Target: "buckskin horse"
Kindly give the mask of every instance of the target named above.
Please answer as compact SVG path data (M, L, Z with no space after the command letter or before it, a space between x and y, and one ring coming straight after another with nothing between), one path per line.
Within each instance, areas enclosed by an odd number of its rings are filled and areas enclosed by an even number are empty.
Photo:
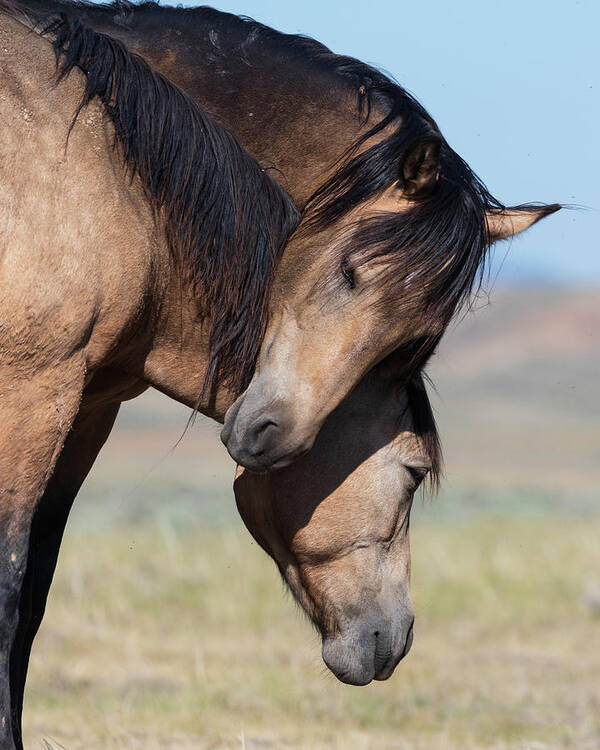
M230 346L243 361L248 340L235 337L248 332L236 322L259 326L273 261L298 217L292 202L239 146L180 91L115 41L63 18L46 30L61 61L62 82L54 86L55 64L50 43L10 17L0 14L2 140L0 150L2 239L0 275L0 406L3 423L0 451L0 531L3 541L0 563L0 739L2 747L21 748L21 714L29 651L40 623L70 505L111 428L121 401L134 396L151 384L193 406L201 392L200 409L218 419L236 394L223 378L219 355ZM435 479L439 471L439 445L421 376L405 383L390 358L366 377L351 397L331 414L313 451L269 480L241 472L236 481L237 504L250 530L276 561L294 593L322 633L324 659L340 679L357 684L388 677L411 645L413 620L409 589L408 513L414 491L427 472ZM67 77L74 67L84 68L86 74ZM220 375L206 388L207 373Z
M101 5L44 0L20 0L19 5L41 17L58 10L73 12L94 27L120 39L187 92L237 135L242 145L278 178L302 211L301 225L289 242L272 290L270 322L250 385L228 412L222 436L232 457L251 470L283 466L311 445L325 418L373 365L402 344L406 377L424 367L456 309L468 299L491 244L523 230L561 207L556 204L505 208L486 188L443 138L434 120L412 96L381 72L353 58L336 55L314 39L279 33L257 22L204 7L191 9L160 7L156 3Z
M441 453L434 420L422 379L417 377L407 384L397 377L397 369L388 363L373 369L325 422L311 450L286 468L272 472L266 481L263 475L239 469L234 485L238 508L244 521L259 544L272 556L287 584L322 636L322 658L338 679L357 686L389 678L412 644L414 618L410 593L409 516L414 493L427 474L434 488L439 478Z

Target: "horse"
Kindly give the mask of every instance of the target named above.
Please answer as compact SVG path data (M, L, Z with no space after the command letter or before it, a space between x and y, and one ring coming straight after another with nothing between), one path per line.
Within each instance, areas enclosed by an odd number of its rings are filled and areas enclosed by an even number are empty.
M1 95L0 196L0 405L4 427L0 444L0 532L4 541L0 563L0 746L21 748L21 715L30 649L41 620L70 506L112 427L121 402L153 386L219 420L238 392L223 375L223 357L247 359L246 346L255 346L261 335L247 336L247 326L260 327L272 270L286 240L299 218L292 201L236 142L179 89L116 41L63 17L45 29L46 40L7 14L0 14ZM412 643L412 613L408 583L408 512L414 491L428 472L434 481L439 473L439 443L420 374L407 383L391 359L374 369L351 397L330 415L320 441L300 462L265 478L243 473L235 480L238 505L249 528L275 559L296 596L322 634L324 660L339 678L357 685L388 677ZM54 53L59 59L60 82L56 85Z
M439 480L441 453L433 415L421 376L406 385L398 375L398 369L387 364L378 366L362 380L353 393L327 418L311 450L286 467L269 473L266 477L238 466L234 487L238 509L246 525L258 543L274 559L285 582L317 628L322 641L322 659L340 681L354 685L365 685L374 680L387 680L412 646L414 618L410 590L409 517L414 494L427 476L433 485ZM340 436L352 435L350 442Z
M117 1L113 6L66 0L19 0L19 5L39 17L61 9L82 17L87 23L119 39L179 85L237 135L242 143L281 182L302 212L301 224L287 244L270 297L269 325L260 350L251 382L240 377L240 396L227 412L222 438L234 460L248 468L262 471L284 466L311 446L325 418L375 364L400 347L405 353L405 378L424 368L453 315L470 300L481 280L490 245L524 230L559 209L559 204L505 207L489 191L443 137L433 118L407 91L376 69L350 57L335 54L313 39L278 32L252 20L208 8L182 9Z

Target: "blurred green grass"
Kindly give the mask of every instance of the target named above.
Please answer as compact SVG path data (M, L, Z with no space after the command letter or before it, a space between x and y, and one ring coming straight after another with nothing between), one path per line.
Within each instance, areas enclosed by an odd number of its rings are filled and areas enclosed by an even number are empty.
M178 444L189 413L153 392L124 407L117 427L75 505L44 622L34 649L26 698L25 731L28 748L41 747L43 737L55 748L71 750L187 748L261 748L389 750L598 750L600 743L600 443L598 438L600 349L585 331L599 316L598 294L546 292L499 294L496 305L454 332L432 365L440 396L434 398L447 456L447 477L438 500L418 499L412 515L413 595L417 620L413 648L390 681L356 689L338 683L321 664L319 639L284 589L274 565L254 543L237 516L231 488L234 467L218 440L218 426L199 419Z
M67 536L58 577L33 657L27 697L26 726L31 743L45 735L69 749L174 747L221 748L253 747L298 748L509 748L534 747L597 748L600 742L600 614L585 598L591 586L600 583L600 518L473 518L448 525L432 522L417 511L413 523L413 591L417 621L414 647L390 681L356 689L337 683L319 662L319 640L283 591L274 566L237 523L208 531L198 526L185 529L153 522L112 529L110 533L78 533Z

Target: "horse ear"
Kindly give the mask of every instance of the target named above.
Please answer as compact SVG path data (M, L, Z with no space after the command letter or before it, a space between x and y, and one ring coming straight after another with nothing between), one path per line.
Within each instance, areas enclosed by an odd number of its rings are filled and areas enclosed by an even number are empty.
M488 240L491 243L513 236L527 229L537 222L561 209L561 204L551 204L549 205L526 205L503 209L491 209L486 212L486 216Z
M414 199L424 198L430 194L436 185L439 174L439 159L442 140L436 136L430 136L419 140L409 146L404 158L401 170L401 176L403 184L403 194Z

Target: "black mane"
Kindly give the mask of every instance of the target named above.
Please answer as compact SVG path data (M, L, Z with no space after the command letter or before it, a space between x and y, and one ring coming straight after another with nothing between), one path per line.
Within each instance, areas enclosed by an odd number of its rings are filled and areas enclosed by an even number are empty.
M426 453L430 460L431 464L427 478L428 486L434 495L439 489L443 471L443 455L435 418L428 395L426 385L427 376L419 372L407 382L406 389L408 406L412 418L415 434L419 436L423 444Z
M299 215L291 199L225 129L213 122L194 101L117 40L86 27L78 19L63 13L45 25L42 32L52 38L61 79L77 67L86 74L85 89L73 123L83 107L98 96L115 126L115 137L132 176L137 174L165 228L167 241L179 268L198 288L198 299L203 302L202 317L210 322L210 356L202 396L213 399L218 385L227 385L239 394L250 381L266 325L268 293L276 261L288 237L298 223Z

